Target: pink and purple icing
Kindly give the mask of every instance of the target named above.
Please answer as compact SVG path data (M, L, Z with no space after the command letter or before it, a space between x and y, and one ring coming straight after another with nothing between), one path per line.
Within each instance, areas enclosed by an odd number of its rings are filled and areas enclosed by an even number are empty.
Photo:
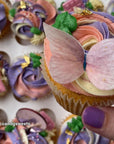
M41 68L39 66L35 66L35 62L32 62L38 60L39 59L33 59L35 60L31 59L33 58L28 57L29 62L30 62L29 64L26 65L26 61L26 59L21 59L15 63L9 68L8 72L8 76L10 84L10 85L15 96L19 98L25 96L29 97L34 100L35 100L40 97L47 95L50 91L50 89L47 83L43 77L42 73L41 72ZM26 66L24 67L22 67L22 64L25 64ZM40 59L42 57L38 56L38 58ZM39 63L37 64L40 64L40 60ZM35 55L36 56L37 58L37 55Z

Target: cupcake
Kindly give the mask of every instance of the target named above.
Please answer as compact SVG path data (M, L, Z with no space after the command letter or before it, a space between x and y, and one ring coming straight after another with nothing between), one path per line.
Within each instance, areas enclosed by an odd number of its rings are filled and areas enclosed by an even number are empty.
M0 52L0 96L2 96L6 95L9 89L9 85L8 78L7 79L8 73L9 64L8 61L9 63L9 58L7 54L3 52Z
M52 24L54 21L56 15L55 2L52 0L18 0L13 4L12 8L9 13L9 20L12 22L11 27L11 28L15 35L18 42L25 45L32 43L33 45L37 45L43 43L44 37L45 37L43 28L43 24L44 20L47 24Z
M10 125L6 125L6 126L1 128L0 131L3 135L4 136L0 139L0 143L8 143L8 142L12 144L19 144L23 143L28 144L28 143L33 144L54 144L54 142L53 138L55 137L56 129L55 124L48 114L43 111L38 112L31 109L25 108L21 109L19 109L16 114L16 118L14 119Z
M60 131L60 136L59 136L57 144L76 144L74 143L79 144L109 144L110 142L110 140L95 133L91 131L86 128L83 127L82 121L80 116L72 115L70 115L70 116L66 118L62 124Z
M50 89L46 82L41 73L40 62L41 56L33 53L29 53L31 54L29 56L25 55L24 58L22 58L20 59L11 66L8 71L8 77L12 91L14 95L18 100L22 100L23 101L27 99L25 98L33 99L31 100L36 100L38 98L43 97L49 94L51 90Z
M59 104L63 106L67 110L75 114L81 115L82 112L85 107L90 105L103 106L111 106L114 102L114 86L113 71L114 67L113 65L109 66L114 60L114 54L113 50L114 46L114 18L110 14L102 12L98 12L80 9L82 11L77 11L77 13L72 12L72 16L67 12L61 14L57 16L55 23L54 22L53 27L46 24L44 24L44 28L46 36L44 43L44 59L42 59L42 70L44 77L52 90Z
M60 7L58 8L59 12L61 11L65 11L72 12L74 8L75 7L79 7L84 9L87 8L91 10L98 11L103 11L104 10L104 6L102 2L103 1L97 0L67 0L69 1L62 2Z
M2 38L5 34L9 32L10 26L10 22L8 21L8 17L10 6L10 2L7 0L0 0L0 38Z

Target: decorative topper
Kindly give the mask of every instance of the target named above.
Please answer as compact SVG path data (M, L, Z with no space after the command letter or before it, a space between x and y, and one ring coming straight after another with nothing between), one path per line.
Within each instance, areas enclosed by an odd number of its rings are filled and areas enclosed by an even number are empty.
M83 127L82 118L79 116L76 117L78 118L72 118L72 122L68 122L67 124L70 129L76 133L79 133Z
M15 126L11 125L7 125L5 128L5 132L12 132L15 128Z
M85 5L86 8L93 10L93 6L91 2L87 2Z
M92 12L87 9L84 9L81 13L81 15L86 15L84 16L89 15L94 14Z
M59 14L56 18L56 20L54 24L53 23L53 27L54 27L63 31L67 33L72 34L72 32L76 30L77 26L77 22L76 18L71 15L67 12L66 12Z
M45 131L42 131L38 133L43 137L45 137L49 134Z
M84 74L84 69L83 67L85 50L83 48L80 44L78 40L77 40L72 36L68 34L44 23L44 28L46 36L50 43L50 49L52 53L52 56L49 65L49 70L52 77L55 81L61 84L65 84L70 83L76 80L82 75ZM101 90L110 90L114 89L114 63L111 62L114 61L114 38L109 38L111 39L105 39L101 41L96 44L94 44L88 52L86 58L86 72L89 79L92 84L97 88Z
M16 13L16 8L15 10L14 8L10 10L9 13L12 17L14 17Z
M32 27L30 30L33 34L40 35L41 33L41 31L36 27Z
M36 68L40 66L41 62L40 63L41 56L39 56L33 53L30 53L30 56L32 60L33 64L33 68Z
M25 55L24 57L25 61L25 62L21 64L21 66L23 69L29 65L30 63L30 58L29 57Z

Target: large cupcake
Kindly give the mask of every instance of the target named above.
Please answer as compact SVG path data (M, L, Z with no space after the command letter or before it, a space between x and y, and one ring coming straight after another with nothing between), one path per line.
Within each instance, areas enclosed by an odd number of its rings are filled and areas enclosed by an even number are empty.
M65 143L70 144L109 144L110 142L110 140L95 133L83 127L82 120L81 122L81 117L79 116L74 115L70 115L70 116L66 118L62 124L60 131L60 135L58 139L58 143L56 144L67 144Z
M56 128L52 118L44 111L42 111L38 112L31 109L23 108L24 109L19 109L16 114L16 118L10 123L8 124L10 125L2 126L0 129L0 135L1 133L0 142L2 144L6 143L15 144L50 144L54 144L55 142L53 138L55 138Z
M24 58L22 58L20 59L11 66L8 71L8 77L13 93L17 99L24 100L26 97L30 99L36 100L37 98L45 96L49 94L51 90L50 89L46 82L41 73L40 62L41 56L33 53L29 53L31 54L29 56L25 55Z
M8 21L8 17L10 6L10 2L7 0L0 0L0 38L2 38L5 34L9 32L10 26L10 22Z
M11 28L15 35L17 40L22 44L27 44L31 43L35 45L40 44L43 42L45 35L44 36L43 23L44 21L49 24L52 24L54 21L56 15L55 2L52 0L50 4L50 0L48 3L48 0L36 0L38 1L32 0L17 0L13 5L11 10L10 11L9 15L9 19L12 23Z
M114 104L114 68L113 64L114 58L114 18L109 14L102 12L96 12L83 9L76 9L76 13L72 12L72 16L66 12L58 15L54 24L54 28L46 24L44 26L46 37L44 44L44 60L42 66L44 76L47 82L51 88L55 96L57 101L67 110L75 114L80 115L85 107L91 105L108 106Z

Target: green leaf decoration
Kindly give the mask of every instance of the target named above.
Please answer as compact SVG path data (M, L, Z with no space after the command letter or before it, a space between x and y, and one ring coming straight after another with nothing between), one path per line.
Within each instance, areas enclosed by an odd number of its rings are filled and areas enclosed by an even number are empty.
M13 17L14 17L16 13L16 9L11 9L9 12L9 14Z
M38 133L43 137L45 137L49 134L45 131L42 131Z
M87 2L85 5L86 8L93 10L93 6L91 2Z
M30 53L30 57L33 63L33 68L36 68L40 66L41 65L40 58L41 60L41 56L39 56L33 53Z
M66 12L59 14L56 18L56 20L54 24L52 26L61 30L67 33L72 34L72 32L76 30L77 26L77 22L76 18L71 15L67 12Z
M30 30L33 34L40 35L42 32L36 27L32 27Z
M60 11L64 11L63 5L64 3L63 1L58 9Z
M5 128L5 132L12 132L15 128L15 126L11 125L7 125Z
M111 15L114 16L114 12L111 12Z
M70 129L76 133L79 133L83 127L82 118L79 116L76 118L73 117L71 122L68 122L67 125Z

